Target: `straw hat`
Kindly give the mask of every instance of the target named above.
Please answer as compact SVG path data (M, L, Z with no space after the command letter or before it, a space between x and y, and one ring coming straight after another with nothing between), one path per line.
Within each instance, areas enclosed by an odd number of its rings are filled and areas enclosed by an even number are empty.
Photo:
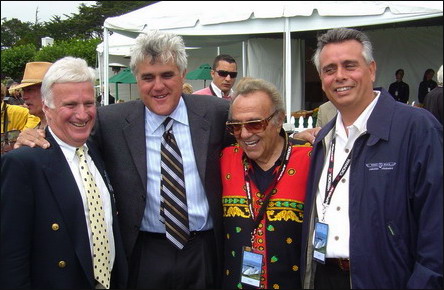
M45 74L49 68L52 64L53 63L47 62L29 62L28 64L27 62L25 69L23 79L20 84L14 87L14 89L18 89L33 85L42 83Z

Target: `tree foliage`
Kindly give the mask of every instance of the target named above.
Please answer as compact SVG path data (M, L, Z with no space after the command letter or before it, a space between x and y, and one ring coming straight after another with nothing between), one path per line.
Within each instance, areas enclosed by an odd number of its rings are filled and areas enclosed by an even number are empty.
M97 1L94 5L88 7L84 4L80 4L78 8L79 12L68 15L62 15L68 19L62 20L61 16L54 15L49 22L40 23L38 20L38 11L36 11L36 19L34 23L30 22L22 22L15 18L9 20L5 18L1 18L1 76L3 80L7 76L20 81L26 63L30 61L46 61L53 62L62 57L69 55L84 58L90 66L96 67L96 46L102 41L103 31L103 24L106 18L121 15L152 4L159 1ZM41 40L44 37L50 37L54 39L54 45L42 48Z
M36 47L32 44L27 44L8 49L1 52L1 78L3 79L7 76L15 80L21 80L24 70L26 63L33 60L36 53Z

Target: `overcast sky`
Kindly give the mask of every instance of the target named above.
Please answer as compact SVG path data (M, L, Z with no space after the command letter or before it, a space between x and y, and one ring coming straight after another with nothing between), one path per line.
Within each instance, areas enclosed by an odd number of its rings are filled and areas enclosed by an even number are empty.
M62 20L67 19L63 14L71 15L71 13L79 13L78 8L81 3L85 3L88 7L96 3L95 1L1 1L1 19L5 18L9 20L16 18L23 22L30 22L34 23L36 18L36 11L38 7L37 15L39 22L50 21L53 15L60 16Z

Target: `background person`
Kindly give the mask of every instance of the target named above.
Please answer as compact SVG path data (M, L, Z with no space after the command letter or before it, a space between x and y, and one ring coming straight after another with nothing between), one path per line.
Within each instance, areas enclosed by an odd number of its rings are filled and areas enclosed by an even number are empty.
M285 117L285 110L281 96L275 86L261 79L241 79L237 86L230 109L230 120L227 124L227 128L235 137L238 143L224 149L221 156L221 176L223 187L223 196L225 239L224 289L234 289L247 288L252 285L241 279L241 273L247 277L242 260L245 247L251 248L248 252L258 254L259 264L263 263L262 267L258 266L254 273L257 277L255 287L263 289L301 289L299 270L300 265L301 235L306 184L311 146L288 137L282 127Z
M192 85L188 83L184 83L183 86L183 93L186 94L191 94L193 93L193 89Z
M194 94L203 95L212 95L229 100L230 100L232 95L233 91L232 89L236 80L238 72L237 71L237 64L235 60L231 55L222 54L217 56L214 60L211 72L212 81L209 87L199 90L194 92Z
M312 154L304 210L302 263L303 287L319 289L346 288L363 289L410 289L443 288L443 166L442 125L427 111L403 104L394 100L386 90L373 90L376 71L376 65L372 53L372 45L365 33L352 29L340 28L331 30L318 38L318 47L313 57L325 94L338 110L338 116L321 129L316 138ZM314 248L313 241L326 236L326 247Z
M14 88L20 84L16 82L13 82L8 89L9 94L10 94L8 102L9 104L18 105L24 105L24 101L22 97L22 91L23 90Z
M85 143L94 125L96 114L94 91L95 73L83 59L65 57L52 65L43 79L42 91L44 102L43 108L48 124L46 135L51 147L46 150L39 148L22 147L2 156L1 161L0 244L0 284L7 289L29 288L46 289L57 289L72 288L76 289L117 288L126 288L127 266L118 224L112 189L105 172L103 163L97 150L91 143ZM86 149L87 163L100 193L99 200L103 203L104 235L108 241L109 261L101 261L97 263L93 256L97 255L95 246L98 236L90 219L93 215L88 205L93 202L89 199L90 193L84 189L79 169L82 165L74 152L80 147ZM102 280L94 269L102 265L106 268L107 276ZM106 246L100 244L99 249Z
M395 75L396 81L390 84L389 88L389 92L395 100L396 100L403 103L407 103L409 99L409 85L403 81L404 74L404 70L402 69L398 69L395 73Z
M35 116L39 118L38 122L35 126L39 129L44 129L46 125L45 115L42 109L41 86L42 81L44 76L46 72L53 63L47 62L30 62L26 64L24 73L23 78L20 84L14 87L17 89L22 89L23 93L23 99L27 108L29 109L30 114Z
M418 94L418 100L421 105L425 104L424 103L424 99L427 94L437 86L437 84L433 79L435 72L433 69L429 68L424 72L423 81L419 83Z
M424 103L424 109L428 110L429 111L443 124L443 88L443 67L442 64L437 73L437 87L434 88L431 92L426 95Z
M319 108L316 123L316 127L322 127L324 126L331 120L335 117L337 113L337 109L336 108L331 101L328 101L319 106Z
M28 128L31 128L35 126L28 109L17 105L11 105L4 102L4 98L6 94L6 87L2 82L1 87L1 150L1 154L8 152L13 149L13 146L21 130Z

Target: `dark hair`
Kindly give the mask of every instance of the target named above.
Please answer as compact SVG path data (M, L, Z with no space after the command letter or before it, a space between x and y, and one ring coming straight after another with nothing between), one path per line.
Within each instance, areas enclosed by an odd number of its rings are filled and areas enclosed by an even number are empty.
M235 60L232 56L225 54L221 54L215 57L213 64L212 69L215 70L217 66L219 61L225 61L229 63L233 63L237 64Z
M427 75L432 72L433 72L434 75L435 71L432 69L431 68L427 69L424 73L423 77L423 81L426 81L427 79Z
M395 76L400 72L403 72L404 74L404 70L402 69L398 69L397 71L396 69Z

